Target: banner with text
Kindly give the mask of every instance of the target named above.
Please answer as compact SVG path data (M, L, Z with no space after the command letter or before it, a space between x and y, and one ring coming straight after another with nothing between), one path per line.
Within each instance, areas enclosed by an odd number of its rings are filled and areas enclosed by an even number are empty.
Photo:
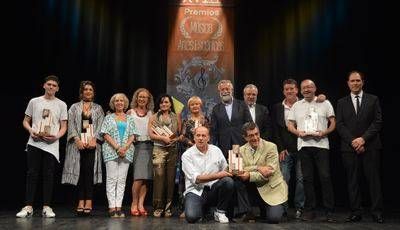
M234 75L234 55L233 24L234 16L233 1L215 0L171 0L169 7L169 32L167 66L167 92L186 105L189 98L195 95L200 97L203 101L203 108L206 115L209 116L214 105L220 101L217 89L217 83L223 79L230 79L233 83ZM183 113L187 113L186 108Z

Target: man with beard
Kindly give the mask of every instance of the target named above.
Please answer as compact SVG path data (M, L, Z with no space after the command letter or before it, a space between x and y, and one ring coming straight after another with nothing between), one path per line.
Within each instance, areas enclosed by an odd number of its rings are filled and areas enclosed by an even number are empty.
M233 86L230 80L221 80L218 84L218 90L221 98L221 102L214 106L211 116L211 125L212 143L220 147L226 159L228 155L228 150L232 149L232 145L242 145L246 142L241 134L241 127L247 122L253 121L247 106L243 101L237 100L233 98Z
M302 220L306 221L314 219L315 215L314 213L316 206L316 197L314 189L314 168L316 169L320 179L323 203L326 213L326 222L336 222L332 215L334 208L334 198L331 180L329 162L329 141L327 135L335 129L335 116L333 108L328 99L321 103L317 103L317 97L315 96L316 86L312 80L306 79L301 82L301 93L305 98L296 102L292 107L288 116L288 130L297 136L297 147L302 169L305 195L305 212L303 215Z

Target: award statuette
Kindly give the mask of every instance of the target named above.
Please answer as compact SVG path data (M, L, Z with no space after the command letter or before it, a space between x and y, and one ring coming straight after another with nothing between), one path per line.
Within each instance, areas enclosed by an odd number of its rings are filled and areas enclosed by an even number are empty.
M153 121L151 126L151 130L158 135L162 136L166 136L172 139L176 137L176 134L171 131L166 125L163 125L156 121Z
M229 172L231 172L234 176L243 172L243 159L239 151L239 145L233 145L231 150L228 151L228 162Z
M309 112L304 121L304 130L307 135L313 135L317 134L318 130L318 113L316 112L314 107L310 107L309 110Z
M42 114L42 118L39 124L39 130L37 134L39 136L51 136L52 126L51 128L52 120L52 116L50 116L50 110L48 109L43 109Z
M94 137L93 125L89 123L89 120L83 120L82 125L82 131L86 131L80 134L81 136L81 140L84 144L88 144L90 140L90 139Z

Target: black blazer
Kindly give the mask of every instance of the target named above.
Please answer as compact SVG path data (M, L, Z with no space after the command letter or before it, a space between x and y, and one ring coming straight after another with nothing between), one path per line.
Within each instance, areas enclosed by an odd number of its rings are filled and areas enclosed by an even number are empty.
M352 140L358 137L362 137L365 141L365 148L378 149L382 147L379 135L382 125L382 115L378 97L364 92L361 101L360 111L357 115L350 95L342 98L338 101L336 114L337 122L336 124L338 132L341 138L341 151L353 151L351 144Z
M285 121L284 112L284 107L281 102L277 103L273 106L272 113L273 135L273 140L277 146L279 154L282 151L286 149L290 152L297 152L297 136L292 133L288 131Z
M225 107L224 103L219 103L213 107L211 118L211 131L212 143L220 147L223 152L226 157L227 155L227 150L232 149L232 145L235 144L244 145L245 141L242 135L241 130L243 124L252 120L250 113L246 104L242 101L234 99L232 107L232 113L231 120L229 120Z
M261 138L268 141L272 141L272 126L268 108L266 106L258 104L256 104L255 107L255 122L259 128Z

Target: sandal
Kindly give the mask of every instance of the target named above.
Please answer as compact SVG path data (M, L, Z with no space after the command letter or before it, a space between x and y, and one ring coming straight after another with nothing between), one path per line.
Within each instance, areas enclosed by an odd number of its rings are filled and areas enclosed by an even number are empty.
M144 216L148 216L148 212L144 209L140 210L139 211L140 215Z
M171 210L170 209L166 209L168 210L165 210L164 215L164 217L168 217L167 218L172 216L173 214Z
M86 216L90 216L92 209L93 208L84 208L83 210L83 214Z
M79 216L83 216L84 208L78 207L76 210L76 215Z
M153 216L158 218L161 217L162 213L163 215L163 210L161 209L157 209L153 212Z
M135 209L131 209L131 215L134 216L140 216L141 214L141 212L139 210Z

